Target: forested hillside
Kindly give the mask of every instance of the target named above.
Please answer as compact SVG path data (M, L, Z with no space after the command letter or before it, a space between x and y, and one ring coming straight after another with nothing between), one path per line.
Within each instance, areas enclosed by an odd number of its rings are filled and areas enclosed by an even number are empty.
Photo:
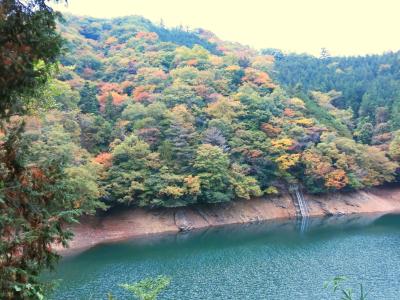
M29 124L33 131L39 127L47 134L47 141L60 138L87 154L98 170L97 179L102 199L109 204L122 203L143 206L181 206L197 203L212 203L279 193L290 183L300 183L313 193L364 188L394 181L400 157L400 135L394 133L397 127L395 77L398 59L395 54L362 59L320 59L298 56L263 55L245 46L222 41L211 33L204 30L168 29L137 16L106 20L68 16L59 28L67 42L67 53L62 57L59 75L48 86L48 96L56 101L58 108L43 119L32 117ZM390 92L379 84L393 88ZM274 74L275 82L269 75ZM303 88L296 87L299 82ZM365 93L359 91L364 87Z
M288 88L309 93L310 97L323 104L328 104L327 108L332 109L331 103L337 108L346 109L351 117L351 126L349 127L357 140L367 144L380 145L388 143L392 138L392 132L400 129L400 52L389 52L382 55L373 55L358 57L331 57L327 53L319 58L307 55L300 55L294 54L284 55L278 51L263 50L264 53L273 53L276 58L274 78ZM314 91L328 93L326 97Z

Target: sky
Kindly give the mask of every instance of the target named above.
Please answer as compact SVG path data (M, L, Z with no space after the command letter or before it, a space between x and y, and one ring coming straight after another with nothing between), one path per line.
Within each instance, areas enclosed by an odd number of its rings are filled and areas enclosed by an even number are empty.
M400 50L400 39L397 34L400 27L400 0L91 0L68 0L68 6L62 5L55 6L59 10L79 15L107 18L130 15L141 15L155 22L162 20L166 26L175 26L182 25L191 28L202 28L210 30L223 39L242 43L258 49L267 48L278 48L288 52L307 53L319 55L321 48L327 48L332 55L351 55L378 54L388 51L395 51Z

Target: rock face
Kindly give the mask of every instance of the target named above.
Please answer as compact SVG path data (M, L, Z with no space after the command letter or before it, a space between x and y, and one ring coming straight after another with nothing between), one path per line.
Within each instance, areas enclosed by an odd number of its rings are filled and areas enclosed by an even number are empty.
M163 209L151 210L139 208L114 209L103 215L82 219L81 223L71 227L75 235L68 249L55 246L62 255L83 250L100 243L133 238L153 234L170 233L230 224L258 222L275 219L288 219L296 217L296 209L289 194L278 197L253 199L248 201L238 201L210 206L200 206L171 209ZM395 211L400 211L400 186L390 188L378 188L367 191L361 191L343 194L338 193L320 196L310 195L305 195L309 208L310 216L337 215L359 213L381 213Z

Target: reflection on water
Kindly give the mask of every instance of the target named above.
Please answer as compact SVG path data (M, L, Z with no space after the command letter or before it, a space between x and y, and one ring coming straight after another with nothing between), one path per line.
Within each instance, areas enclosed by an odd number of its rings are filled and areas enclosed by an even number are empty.
M164 274L174 278L170 287L160 299L331 299L329 292L322 288L322 283L336 275L348 275L354 283L361 282L368 286L370 299L400 299L400 217L396 215L377 216L354 215L309 219L306 232L300 234L301 226L296 220L227 226L192 232L100 245L78 255L64 258L53 277L63 279L62 284L52 297L56 299L105 299L105 295L111 291L120 299L128 299L128 294L118 287L118 283L133 282L149 276Z

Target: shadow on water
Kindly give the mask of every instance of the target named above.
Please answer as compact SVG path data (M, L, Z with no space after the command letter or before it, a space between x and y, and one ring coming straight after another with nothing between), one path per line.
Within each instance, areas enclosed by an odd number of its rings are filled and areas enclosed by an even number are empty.
M400 215L353 215L349 216L334 216L326 218L309 218L306 232L301 232L297 220L291 220L224 226L176 234L149 237L127 241L99 245L78 255L65 257L53 276L64 280L62 287L55 295L57 299L84 299L89 291L101 283L105 293L113 285L123 282L137 280L144 277L167 273L173 277L176 285L171 286L170 297L164 299L181 299L190 295L191 299L218 299L218 294L223 300L229 291L235 291L236 286L233 282L241 283L243 287L259 284L262 277L267 287L260 287L259 293L249 293L255 299L263 299L261 295L270 295L269 299L285 299L290 293L278 290L281 284L285 285L284 279L289 280L297 272L318 272L319 279L315 278L319 288L323 281L341 272L347 272L347 264L354 262L358 268L366 252L364 244L376 247L370 251L380 251L377 239L381 234L398 236L400 225ZM297 283L293 283L293 294L300 286L304 292L297 295L297 299L306 299L306 291L302 285L309 285L309 289L315 289L314 283L305 278L299 278ZM212 284L220 284L216 292L205 291L200 288ZM227 276L232 280L229 284L225 281L218 283L221 277ZM258 269L257 276L248 278L246 276ZM251 282L241 282L245 276ZM334 266L335 260L344 259L338 262L338 266ZM247 294L243 294L240 299L247 299ZM292 271L288 265L298 269ZM345 255L354 255L353 259ZM229 270L232 274L224 274ZM352 249L359 247L363 250ZM262 267L267 260L268 264Z

